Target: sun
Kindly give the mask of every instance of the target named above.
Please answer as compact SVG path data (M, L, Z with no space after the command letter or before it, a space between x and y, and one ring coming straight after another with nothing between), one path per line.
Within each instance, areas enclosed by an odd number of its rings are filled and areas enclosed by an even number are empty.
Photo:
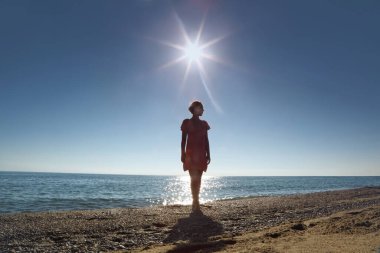
M200 26L198 30L195 38L190 38L186 30L184 25L181 20L175 12L175 17L181 33L185 45L178 44L167 41L159 40L154 40L164 45L180 51L181 51L181 55L177 58L159 67L159 69L163 69L187 60L187 65L183 81L185 82L190 69L194 65L196 65L198 69L200 74L206 74L203 64L204 65L202 60L205 59L213 61L219 63L225 63L224 61L220 60L220 58L207 52L208 48L219 42L227 36L227 35L220 36L205 42L201 44L201 39L204 28L206 15L202 20Z
M181 87L185 84L191 68L194 66L197 68L200 79L212 103L219 112L222 112L222 110L213 97L211 92L208 86L209 81L207 75L204 65L204 59L210 60L219 63L225 64L226 62L222 60L215 55L211 54L206 50L210 47L224 39L227 35L226 34L201 43L202 32L204 28L206 15L202 19L200 26L195 38L191 39L186 31L185 27L181 20L175 12L175 17L181 33L185 43L185 45L178 44L166 41L159 40L155 40L164 45L180 51L181 51L181 55L177 58L159 67L161 69L177 64L187 60L185 71L183 78Z
M202 49L198 44L188 43L188 44L184 50L186 58L190 61L199 61L202 57Z

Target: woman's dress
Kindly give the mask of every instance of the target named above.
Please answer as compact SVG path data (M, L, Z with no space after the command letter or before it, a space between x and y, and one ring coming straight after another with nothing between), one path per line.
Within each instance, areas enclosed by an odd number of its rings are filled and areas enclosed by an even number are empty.
M181 131L186 132L187 134L187 140L185 152L186 156L185 157L185 162L183 163L183 167L184 171L189 170L194 170L207 171L207 165L206 154L207 150L206 146L207 142L206 143L207 132L210 128L209 124L204 120L200 120L184 119L181 125Z

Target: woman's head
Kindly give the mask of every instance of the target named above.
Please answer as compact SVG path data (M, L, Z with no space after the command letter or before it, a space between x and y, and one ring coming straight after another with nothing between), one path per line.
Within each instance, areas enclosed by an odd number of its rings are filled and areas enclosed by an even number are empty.
M188 108L190 112L194 115L200 116L201 114L202 116L203 111L204 111L202 103L199 101L195 101L188 107L190 108Z

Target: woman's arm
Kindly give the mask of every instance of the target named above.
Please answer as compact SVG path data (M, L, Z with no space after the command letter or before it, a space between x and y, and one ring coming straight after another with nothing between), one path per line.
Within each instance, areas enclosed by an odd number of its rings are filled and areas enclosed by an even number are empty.
M185 148L186 144L187 134L185 131L182 131L181 149L181 161L184 162L185 162Z
M209 145L208 135L206 131L206 154L207 164L209 164L211 160L210 150Z

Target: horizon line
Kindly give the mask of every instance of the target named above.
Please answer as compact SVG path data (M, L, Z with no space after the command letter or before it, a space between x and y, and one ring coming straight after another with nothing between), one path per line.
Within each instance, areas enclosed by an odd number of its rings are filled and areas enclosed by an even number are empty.
M9 170L0 170L0 173L34 173L57 174L73 174L96 175L111 175L134 176L181 176L183 175L173 174L135 174L113 173L103 173L81 172L73 172L51 171L21 171L17 170L13 171ZM380 177L380 175L210 175L210 176L217 177ZM208 175L203 174L203 176L208 176Z

